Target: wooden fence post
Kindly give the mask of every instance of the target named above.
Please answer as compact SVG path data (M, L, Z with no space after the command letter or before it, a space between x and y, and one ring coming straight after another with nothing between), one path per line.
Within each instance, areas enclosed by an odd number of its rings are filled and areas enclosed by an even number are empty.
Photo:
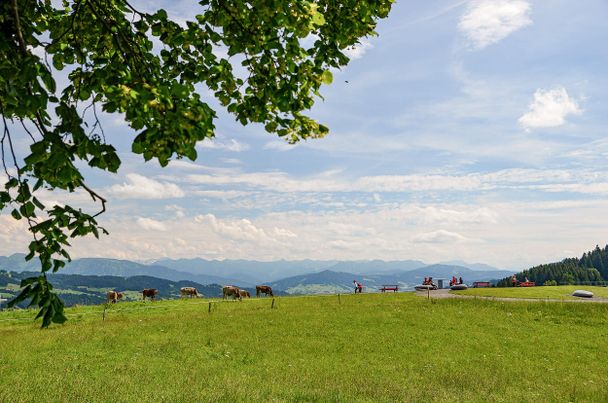
M208 309L208 313L212 312L211 311L211 305L212 307L211 302L209 302Z
M341 295L342 294L338 293L338 299L340 305L341 303Z
M272 300L271 309L274 309L275 305L275 299L273 298Z

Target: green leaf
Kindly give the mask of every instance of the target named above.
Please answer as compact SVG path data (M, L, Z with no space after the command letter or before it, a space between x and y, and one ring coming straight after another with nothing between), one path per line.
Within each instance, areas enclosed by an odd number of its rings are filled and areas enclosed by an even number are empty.
M62 70L64 66L64 62L63 55L60 53L58 53L54 55L53 58L52 63L53 61L53 66L58 70Z
M328 70L327 70L323 72L321 76L321 81L324 83L322 84L330 85L333 81L333 74Z
M20 220L22 217L18 210L17 209L13 209L11 212L11 216L17 220Z
M317 26L321 26L325 24L325 18L323 14L316 10L314 10L312 14L312 23Z

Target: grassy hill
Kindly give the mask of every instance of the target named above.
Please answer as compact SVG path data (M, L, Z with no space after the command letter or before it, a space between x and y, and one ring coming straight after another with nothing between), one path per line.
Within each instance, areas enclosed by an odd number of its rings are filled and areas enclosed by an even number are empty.
M196 287L199 292L208 297L218 297L222 295L221 286L217 284L204 285L189 281L173 281L147 276L135 276L127 278L114 276L71 275L66 274L50 274L49 278L54 285L56 291L67 306L78 304L83 305L99 304L105 302L107 292L113 290L123 291L125 295L124 300L140 300L143 288L155 288L159 290L158 298L180 298L180 287ZM8 272L0 271L0 297L7 299L11 299L18 294L20 289L19 285L22 279L36 275L38 273L26 272ZM19 305L24 308L28 304L24 302Z
M179 300L154 303L121 303L111 308L103 322L100 307L68 308L69 323L42 331L32 321L33 311L0 312L0 367L0 401L441 401L608 401L608 345L602 343L608 323L608 304L572 304L533 302L498 302L468 299L428 300L409 293L331 296L277 297L275 309L271 309L271 300L259 298L240 302L215 302L209 314L207 300Z
M581 298L573 297L572 294L575 290L586 290L594 293L594 298L608 298L608 287L581 285L569 285L567 286L540 286L532 287L480 288L471 288L467 290L459 291L455 291L456 294L468 296L494 297L499 298L554 299L576 300Z
M428 276L439 278L463 277L466 282L495 280L513 272L498 270L472 270L466 267L451 265L437 264L411 270L390 272L378 274L357 274L350 272L338 272L331 270L325 270L320 272L304 274L283 279L271 283L272 287L290 294L348 293L353 291L353 280L361 281L368 292L376 291L384 284L398 284L402 290L413 289L416 284L422 283L423 279Z

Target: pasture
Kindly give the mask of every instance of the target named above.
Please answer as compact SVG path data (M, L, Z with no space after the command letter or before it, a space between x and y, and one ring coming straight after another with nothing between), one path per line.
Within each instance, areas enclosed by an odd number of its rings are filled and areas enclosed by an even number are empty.
M32 312L0 312L0 401L420 401L608 401L608 346L603 341L608 335L608 304L581 304L533 302L508 302L467 299L426 300L411 293L276 298L276 309L271 309L271 297L236 302L215 300L209 314L207 300L187 299L150 303L132 302L113 305L102 322L100 306L68 308L69 323L41 331L31 320Z
M576 290L587 290L593 292L595 298L608 298L608 287L576 285L567 285L565 286L553 286L521 287L491 288L470 288L467 290L457 291L453 291L453 293L462 295L475 296L506 298L522 298L545 299L564 299L571 300L580 299L571 295Z

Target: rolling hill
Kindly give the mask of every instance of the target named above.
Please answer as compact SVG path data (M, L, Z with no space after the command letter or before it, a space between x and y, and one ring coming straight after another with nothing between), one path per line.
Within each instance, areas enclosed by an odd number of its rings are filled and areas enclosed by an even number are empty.
M436 264L412 270L380 274L360 274L327 270L317 273L312 273L287 278L271 283L272 286L289 294L310 294L344 292L353 292L353 280L361 281L367 292L374 292L384 284L398 284L404 290L411 290L416 284L420 284L425 277L441 278L462 277L466 282L496 280L507 275L513 274L513 272L500 270L491 270L487 271L473 270L461 266Z
M62 274L49 274L49 279L53 284L56 291L67 306L100 304L105 301L107 291L116 290L125 292L125 300L139 300L141 296L141 290L145 288L155 288L159 290L158 298L171 299L180 297L180 287L196 287L199 292L207 297L222 297L221 284L204 285L191 281L174 281L148 276L137 276L129 277L86 275ZM3 298L10 299L18 294L20 281L25 278L38 275L34 272L12 272L0 271L0 293ZM28 303L23 303L20 307L25 307Z

